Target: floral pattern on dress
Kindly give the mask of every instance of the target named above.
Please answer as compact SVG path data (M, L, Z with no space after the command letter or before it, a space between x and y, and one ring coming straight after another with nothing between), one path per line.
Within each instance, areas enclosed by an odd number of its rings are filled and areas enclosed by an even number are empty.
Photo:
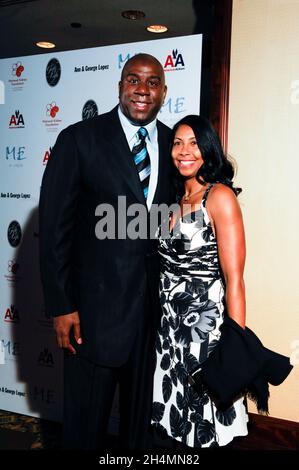
M213 447L226 445L236 436L247 434L247 424L248 418L243 398L238 399L230 408L224 411L217 408L205 390L199 391L190 386L188 379L189 374L198 369L217 345L220 337L219 328L224 318L224 300L225 290L219 264L217 244L205 206L209 192L213 185L209 185L203 197L200 208L189 215L189 220L179 219L176 223L170 238L159 238L159 253L161 262L160 297L162 316L156 339L156 367L154 379L154 395L152 423L160 432L193 447Z

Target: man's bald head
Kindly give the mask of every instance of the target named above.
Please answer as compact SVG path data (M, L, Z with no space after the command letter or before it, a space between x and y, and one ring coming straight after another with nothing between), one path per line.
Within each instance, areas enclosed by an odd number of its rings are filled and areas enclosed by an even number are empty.
M164 70L161 63L160 63L158 59L150 54L143 53L139 53L128 59L123 68L121 75L121 79L122 81L124 77L128 68L136 62L141 61L146 63L150 63L155 64L155 66L159 69L164 81L163 83L165 84L165 77Z
M162 106L166 95L167 88L165 82L164 70L160 62L152 55L143 53L139 53L128 60L123 68L119 85L119 93L120 107L123 113L129 120L132 124L143 126L154 120Z

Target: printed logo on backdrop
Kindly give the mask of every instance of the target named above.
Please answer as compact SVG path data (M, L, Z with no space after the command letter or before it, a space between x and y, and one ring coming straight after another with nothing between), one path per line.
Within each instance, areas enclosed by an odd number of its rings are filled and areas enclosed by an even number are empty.
M44 367L49 367L53 368L55 364L52 352L46 347L39 353L38 358L38 365Z
M7 308L4 315L4 321L8 323L20 324L20 318L19 311L16 307L15 305L11 304L10 307Z
M53 101L52 103L48 104L47 104L46 108L46 112L47 116L51 117L53 119L55 118L57 113L59 112L59 107L55 104L57 103Z
M186 113L187 110L185 104L185 96L173 97L169 96L171 97L166 97L166 101L163 104L160 110L160 113L167 112L171 115L176 114L174 115L179 115L183 113Z
M12 91L22 91L24 86L27 81L27 80L24 76L24 72L25 68L22 62L18 61L18 62L12 64L11 67L11 76L14 77L8 80L8 81L11 87Z
M164 70L165 72L174 71L185 70L185 65L183 57L184 56L180 53L179 53L177 49L175 49L169 54L168 54L164 63Z
M52 147L49 147L49 149L45 151L43 158L43 165L45 166L47 163L49 159L52 149Z
M53 87L57 85L60 79L61 75L61 66L59 61L55 58L52 58L48 63L46 69L46 80L49 85L49 86Z
M32 400L39 403L44 403L48 405L54 405L56 402L56 394L54 389L50 389L41 385L34 385L30 387L30 389L29 393Z
M12 339L7 339L2 337L1 339L0 337L0 353L1 357L4 357L4 361L7 362L8 360L13 361L17 361L17 360L20 355L21 351L20 342L11 340Z
M119 54L118 57L118 68L121 69L122 69L122 68L127 61L129 59L130 59L131 56L128 52L127 55L123 57L122 54Z
M95 64L93 65L86 65L76 66L74 67L74 71L75 73L82 72L93 72L109 70L109 65L107 64Z
M93 100L88 100L84 105L82 111L82 120L84 120L92 118L98 116L98 108L96 102Z
M7 162L9 167L23 167L24 165L23 159L24 160L26 160L25 147L26 146L6 146L5 151L5 159Z
M18 275L20 267L19 263L12 259L7 262L7 272L8 273L4 274L4 277L9 284L14 284L20 281L22 276Z
M22 232L21 227L18 221L14 220L9 224L7 232L7 236L9 244L13 247L17 247L20 244L22 236Z
M6 160L10 160L19 161L26 159L25 152L25 146L21 146L17 147L15 146L11 147L7 146L6 149Z
M168 54L164 62L164 66L163 67L165 72L168 71L174 71L185 70L185 62L182 53L181 53L176 49L171 51L173 52ZM120 70L127 61L131 57L136 54L131 55L128 53L128 54L123 56L122 54L118 54L118 67Z
M22 74L24 70L24 67L21 62L16 62L18 63L13 64L12 69L12 74L18 77L18 78L21 77Z
M60 109L58 105L55 101L51 102L46 105L46 110L45 115L46 113L47 118L42 121L44 124L48 132L57 132L62 120L57 117L58 113L59 113Z
M9 123L9 129L16 129L25 128L25 124L23 115L21 114L19 110L16 110L14 114L11 115Z
M0 198L13 199L17 199L15 200L21 199L29 199L31 198L31 194L29 193L22 193L24 192L19 193L7 192L5 193L1 192L0 196L2 197Z
M3 387L0 387L0 392L14 396L22 397L26 397L27 393L23 391L17 389L13 389L5 386L1 386Z

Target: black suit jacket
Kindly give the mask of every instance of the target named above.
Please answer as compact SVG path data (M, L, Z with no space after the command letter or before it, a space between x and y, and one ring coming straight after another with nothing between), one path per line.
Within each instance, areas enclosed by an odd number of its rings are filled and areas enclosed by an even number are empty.
M244 329L230 317L226 317L220 327L221 337L219 342L202 365L200 372L193 372L190 383L202 392L202 387L206 387L219 406L226 408L230 406L234 400L242 394L246 394L255 401L258 411L262 413L268 413L269 383L276 386L281 384L286 378L292 369L289 358L266 348L252 330L247 327Z
M41 277L43 285L46 311L53 317L79 310L83 345L78 347L82 355L97 363L109 366L118 366L126 361L139 324L145 311L144 305L148 300L148 287L157 297L158 269L156 258L156 241L147 239L98 239L95 234L95 227L100 218L95 215L96 206L106 202L115 208L116 220L118 215L118 196L126 196L126 205L140 203L146 206L137 171L124 133L120 123L116 107L108 113L70 126L61 132L53 149L43 177L40 198L39 228ZM169 128L158 120L159 168L158 182L153 203L170 203L170 185ZM130 217L126 217L126 224L130 223Z

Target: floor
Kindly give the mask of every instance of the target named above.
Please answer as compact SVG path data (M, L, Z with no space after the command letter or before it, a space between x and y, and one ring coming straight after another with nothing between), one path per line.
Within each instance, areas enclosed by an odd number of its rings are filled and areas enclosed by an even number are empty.
M0 410L0 450L10 450L14 449L18 450L33 449L59 449L61 440L61 424L36 418Z
M53 422L0 410L0 450L19 449L61 449L61 442L62 428L60 423ZM269 426L269 418L258 415L250 414L249 429L249 434L245 437L235 438L233 442L225 448L236 450L269 450L274 451L295 450L299 451L299 439L298 424L288 421L278 420L274 418L270 419L271 426ZM112 450L116 448L116 438L113 436L108 436L107 441L107 447ZM159 441L157 448L159 450L167 450L170 448Z

